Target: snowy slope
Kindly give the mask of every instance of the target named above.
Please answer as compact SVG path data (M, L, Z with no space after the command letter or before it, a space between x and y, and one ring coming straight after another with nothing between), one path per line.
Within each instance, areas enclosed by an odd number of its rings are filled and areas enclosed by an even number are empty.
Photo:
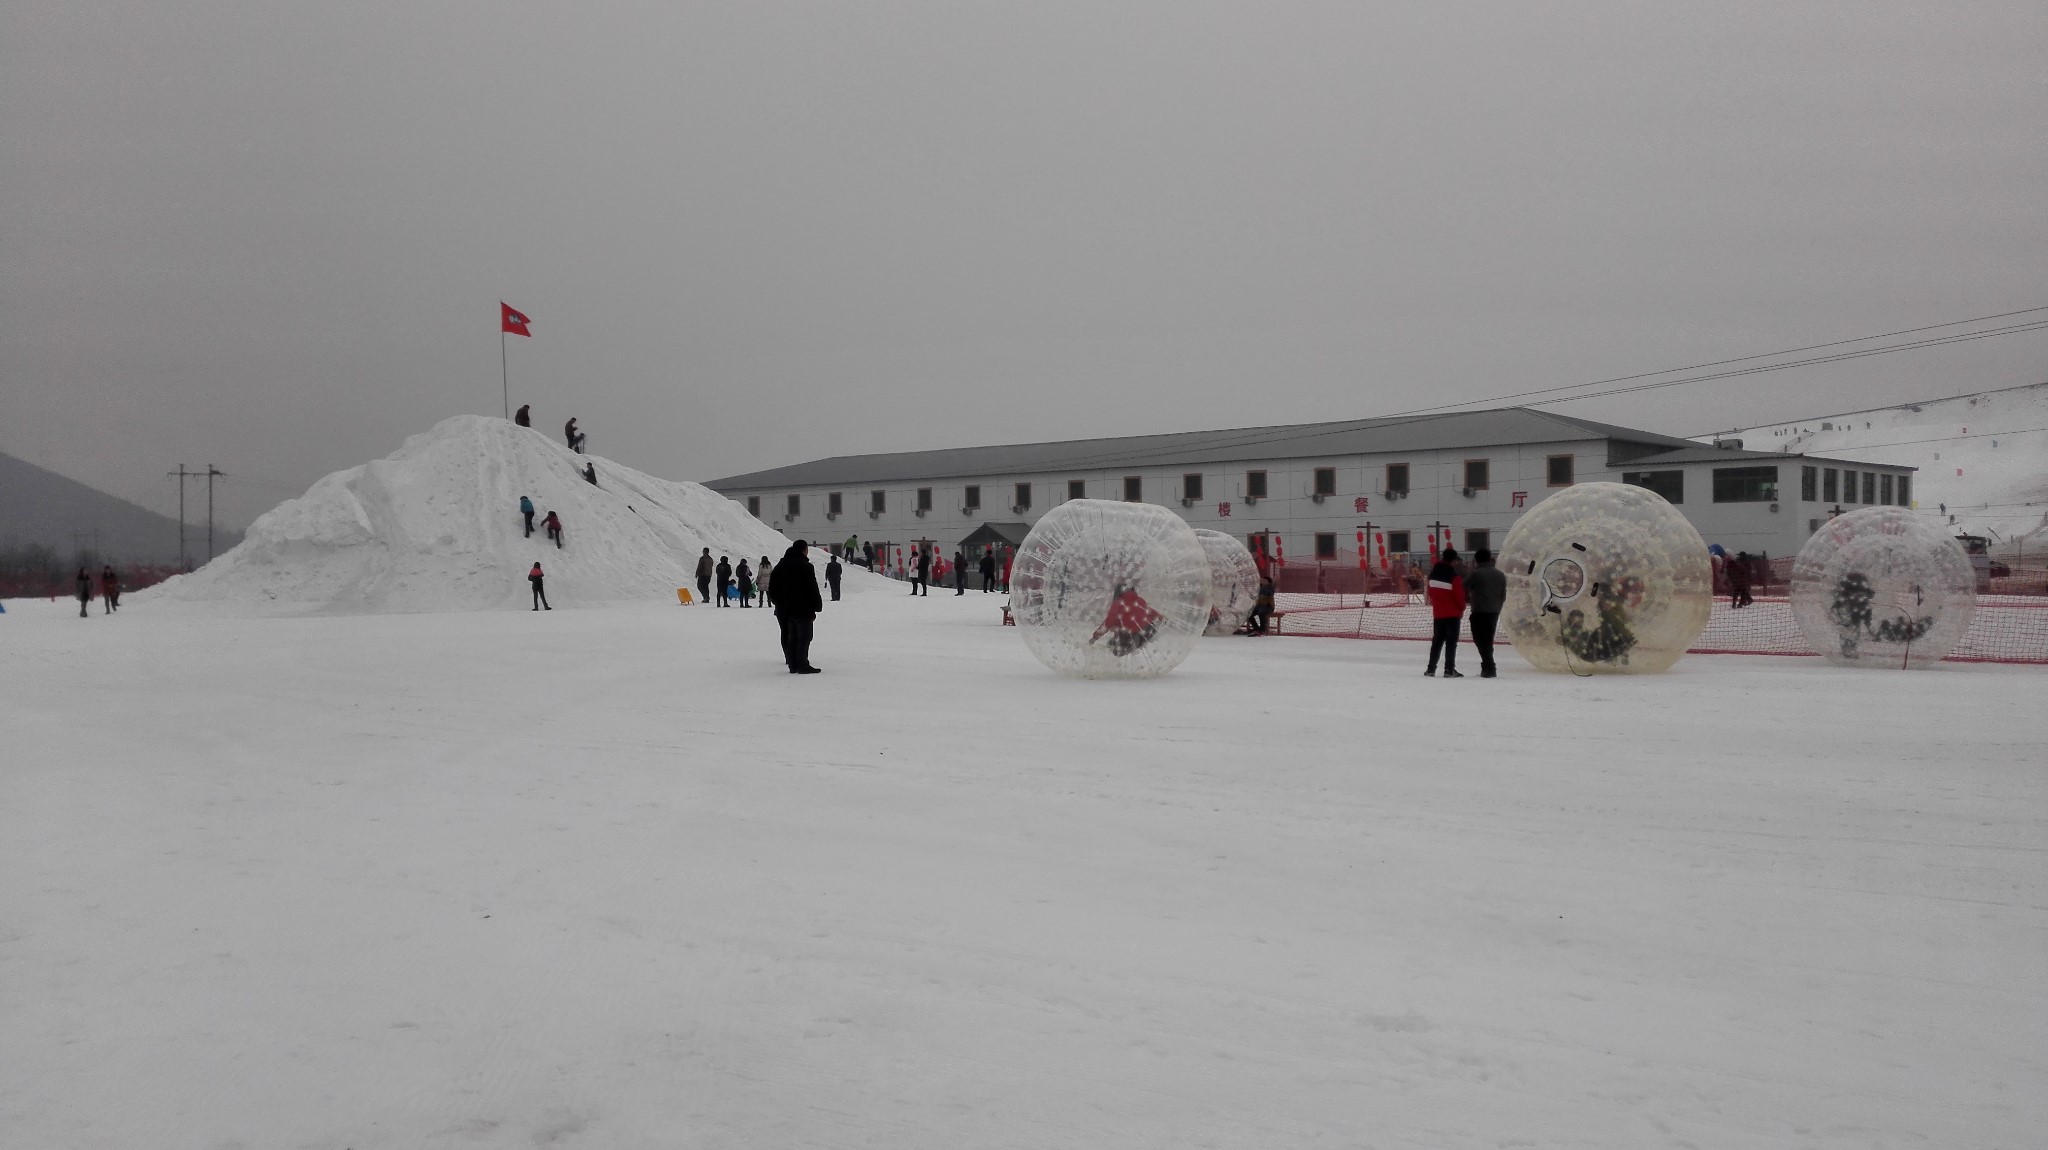
M1730 433L1755 450L1782 450L1918 467L1915 489L1917 507L1932 510L1945 505L1959 533L1979 534L1996 541L1993 553L2010 554L2024 541L2026 554L2048 553L2048 440L2048 383L1750 428Z
M544 565L550 601L559 606L605 601L674 602L676 588L690 585L701 547L739 559L782 555L789 540L701 484L663 481L598 457L576 455L538 432L494 417L455 416L410 439L392 456L321 478L303 497L285 502L256 520L243 543L200 570L135 596L138 602L203 603L281 613L395 613L528 607L527 571L537 559ZM551 509L564 523L566 548L554 548L537 527ZM517 501L528 494L537 508L535 535L525 538ZM579 473L585 462L594 462L600 485L592 487Z

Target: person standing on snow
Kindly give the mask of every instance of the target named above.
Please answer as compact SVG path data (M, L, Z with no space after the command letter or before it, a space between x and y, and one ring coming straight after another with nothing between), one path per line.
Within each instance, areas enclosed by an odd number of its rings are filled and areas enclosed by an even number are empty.
M982 580L982 593L988 593L994 591L996 587L996 562L993 548L985 550L979 562L979 570Z
M534 604L533 610L551 610L551 605L548 604L544 589L544 574L540 562L536 561L529 572L528 577L531 587Z
M521 495L519 502L519 508L524 520L525 537L530 538L534 528L534 522L535 508L529 496Z
M809 660L815 616L823 610L815 573L809 561L805 540L799 539L792 542L782 561L774 567L773 586L768 590L774 601L784 659L791 674L811 674L822 673Z
M835 554L828 561L825 571L825 577L830 590L831 601L840 601L841 595L841 583L843 571L839 556Z
M1754 600L1751 593L1752 569L1750 558L1746 552L1739 552L1733 561L1728 563L1726 570L1731 596L1731 608L1741 608L1753 604Z
M932 555L928 547L918 547L916 553L916 567L911 592L912 596L922 593L927 597L932 564Z
M716 602L719 607L730 606L730 590L733 585L733 570L727 556L721 556L716 566L717 591Z
M563 527L555 511L549 510L543 521L547 537L553 541L559 550L563 547Z
M964 549L957 549L952 561L952 570L956 591L956 597L965 595L966 560Z
M87 606L92 596L92 580L86 568L82 566L78 570L76 578L76 594L80 602L80 618L88 617Z
M119 586L119 578L110 564L105 566L101 575L101 590L106 613L110 614L118 610Z
M1497 678L1493 649L1499 616L1504 607L1507 590L1505 576L1494 564L1494 556L1490 550L1481 547L1474 554L1476 566L1466 578L1465 588L1469 598L1471 639L1481 661L1480 678Z
M754 593L754 585L753 574L744 557L737 568L735 573L739 595L739 605L743 608L751 607Z
M585 435L577 428L577 420L572 417L567 422L564 429L565 439L570 449L581 454Z
M697 562L695 572L696 583L700 601L710 601L711 582L714 574L715 565L706 546Z
M770 582L772 574L772 566L768 556L763 555L756 571L756 579L760 594L761 607L772 607L772 598L770 590Z
M1010 584L1012 568L1014 561L1015 553L1013 549L1005 548L1001 569L1001 591L1007 595L1010 591Z
M514 419L516 425L522 427L531 427L530 405L522 405L515 414Z
M1434 623L1426 677L1435 677L1441 653L1445 679L1465 677L1455 670L1455 657L1461 622L1467 602L1464 583L1455 565L1459 557L1455 549L1446 548L1428 574L1427 595L1432 611Z

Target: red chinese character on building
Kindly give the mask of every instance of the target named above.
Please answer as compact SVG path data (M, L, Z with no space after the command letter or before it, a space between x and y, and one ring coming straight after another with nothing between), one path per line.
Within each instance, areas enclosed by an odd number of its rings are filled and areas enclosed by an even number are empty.
M1511 495L1511 508L1525 508L1528 491L1513 491Z
M1361 496L1354 499L1354 511L1361 514L1369 512L1369 498Z
M1229 518L1231 514L1231 503L1227 502L1220 502L1217 506L1217 513L1219 517Z

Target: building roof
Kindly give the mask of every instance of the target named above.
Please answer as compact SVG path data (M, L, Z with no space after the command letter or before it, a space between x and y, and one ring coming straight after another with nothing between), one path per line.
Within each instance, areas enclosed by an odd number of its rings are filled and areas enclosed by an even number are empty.
M1792 461L1837 464L1858 468L1883 468L1905 471L1916 471L1914 466L1853 460L1783 452L1771 452L1742 449L1728 449L1692 444L1689 448L1652 455L1631 461L1631 465L1655 465L1763 461Z
M1353 455L1604 439L1675 451L1698 446L1690 440L1521 407L1236 429L834 457L713 480L705 485L715 490L866 485L924 478L1014 475L1228 462L1250 459L1336 458Z

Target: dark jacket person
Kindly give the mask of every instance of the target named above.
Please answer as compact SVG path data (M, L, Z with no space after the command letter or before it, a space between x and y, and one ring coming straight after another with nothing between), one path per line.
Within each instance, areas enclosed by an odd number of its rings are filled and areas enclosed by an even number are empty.
M839 601L841 596L841 585L843 574L843 568L839 556L835 554L829 560L825 569L826 580L828 584L832 601Z
M1496 568L1491 550L1481 548L1474 555L1476 566L1464 579L1469 604L1471 639L1481 659L1481 678L1496 678L1496 666L1493 654L1494 642L1499 616L1504 607L1507 590L1505 575Z
M813 635L814 619L823 606L815 571L808 558L805 541L800 539L793 542L782 560L772 567L769 592L780 629L782 649L790 674L814 674L820 671L809 662L809 650Z

